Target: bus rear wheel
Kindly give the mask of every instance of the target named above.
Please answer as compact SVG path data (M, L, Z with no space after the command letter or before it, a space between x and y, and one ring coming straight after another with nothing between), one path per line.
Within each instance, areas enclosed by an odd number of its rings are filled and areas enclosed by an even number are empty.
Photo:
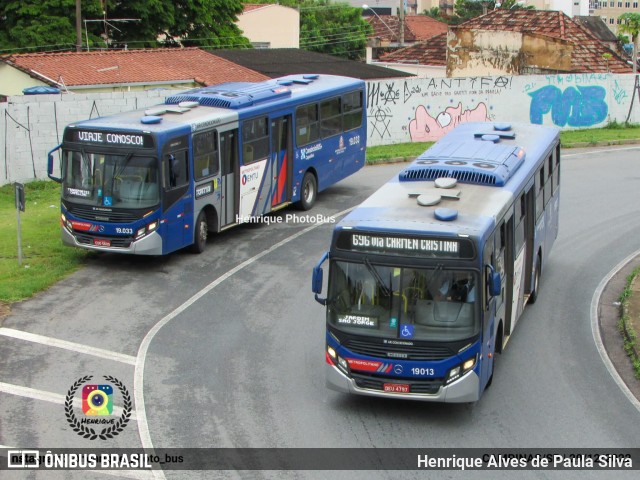
M207 219L204 211L201 211L198 216L196 222L194 226L194 242L191 247L191 251L198 254L203 252L206 246L207 239L208 233L208 228Z
M308 171L305 174L302 181L301 192L301 198L298 203L298 207L302 210L306 211L311 209L315 203L317 195L317 182L314 174Z

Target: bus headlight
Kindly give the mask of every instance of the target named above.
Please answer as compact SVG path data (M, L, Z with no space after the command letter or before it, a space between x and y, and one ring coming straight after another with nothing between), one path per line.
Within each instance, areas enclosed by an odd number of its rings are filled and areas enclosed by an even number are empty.
M149 234L150 233L154 231L158 228L158 221L156 220L141 228L136 232L136 239Z
M73 232L73 227L71 223L66 217L64 214L61 214L61 225L69 231L69 232Z
M343 371L347 372L349 371L348 362L343 358L339 356L338 357L338 365Z
M335 360L337 359L337 355L335 350L333 347L329 346L327 348L327 352L332 359Z
M449 384L453 382L461 377L474 368L475 364L476 364L477 356L475 356L456 366L450 370L445 380L445 384Z

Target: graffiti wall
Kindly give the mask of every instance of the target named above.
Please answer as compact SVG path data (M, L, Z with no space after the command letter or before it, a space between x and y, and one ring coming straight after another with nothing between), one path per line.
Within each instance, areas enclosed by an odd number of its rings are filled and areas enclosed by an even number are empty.
M369 146L395 143L435 141L460 123L473 121L523 122L556 126L563 129L599 128L613 121L621 123L628 122L640 124L640 89L637 76L631 75L595 74L571 74L563 75L508 76L391 80L367 82L368 134Z

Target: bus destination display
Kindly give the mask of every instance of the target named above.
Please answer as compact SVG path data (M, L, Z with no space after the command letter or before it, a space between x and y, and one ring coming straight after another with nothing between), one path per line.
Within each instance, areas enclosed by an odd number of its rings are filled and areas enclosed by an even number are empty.
M469 239L447 238L427 238L384 235L376 235L365 233L347 232L343 231L339 235L337 245L340 249L360 252L395 255L465 259L474 258L474 252L472 244Z

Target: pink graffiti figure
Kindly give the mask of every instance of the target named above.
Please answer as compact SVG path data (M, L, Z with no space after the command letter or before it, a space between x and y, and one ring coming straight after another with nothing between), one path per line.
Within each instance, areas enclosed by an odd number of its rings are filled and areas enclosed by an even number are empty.
M409 123L409 131L412 142L423 142L436 141L459 124L474 121L485 121L489 120L487 116L487 106L483 103L479 103L475 109L462 111L462 106L460 102L457 107L448 107L434 118L429 114L424 106L419 106L416 110L415 118Z

